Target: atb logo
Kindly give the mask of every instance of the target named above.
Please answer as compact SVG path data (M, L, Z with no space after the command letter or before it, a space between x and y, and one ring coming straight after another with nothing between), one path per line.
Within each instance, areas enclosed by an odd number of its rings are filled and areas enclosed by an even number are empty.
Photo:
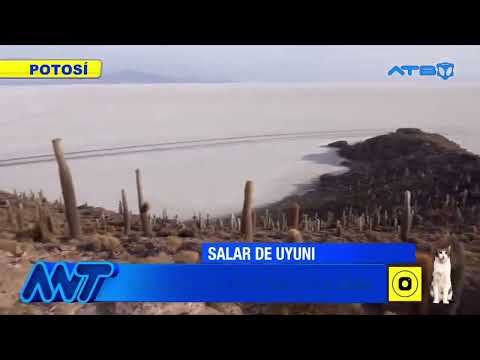
M396 302L417 302L422 301L422 274L420 266L398 267L392 266L388 268L389 286L388 300Z
M448 80L450 78L454 76L454 69L455 67L453 63L444 62L433 65L397 65L391 68L388 72L388 76L398 76L402 77L407 76L409 77L417 75L422 76L437 76L444 80Z

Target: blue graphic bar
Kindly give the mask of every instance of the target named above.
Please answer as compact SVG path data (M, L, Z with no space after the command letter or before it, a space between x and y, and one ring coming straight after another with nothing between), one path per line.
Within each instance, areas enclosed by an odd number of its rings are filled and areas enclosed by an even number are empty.
M209 264L330 264L382 264L415 263L416 259L416 245L407 243L391 244L326 244L304 243L300 244L278 243L274 244L270 243L204 243L202 247L202 263Z
M119 264L119 270L115 277L105 280L95 300L103 302L239 302L266 303L286 302L291 303L387 303L387 265L381 265L257 265L253 266L237 265L214 265L194 264L190 265L154 264Z

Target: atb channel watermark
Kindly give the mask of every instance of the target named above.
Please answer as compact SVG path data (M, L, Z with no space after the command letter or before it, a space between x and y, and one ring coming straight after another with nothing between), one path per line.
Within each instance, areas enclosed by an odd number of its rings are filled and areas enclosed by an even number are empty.
M435 65L396 65L389 69L388 73L387 73L389 77L395 76L396 77L401 77L432 76L436 76L444 80L448 80L456 74L454 73L455 65L452 63L446 62L442 62Z

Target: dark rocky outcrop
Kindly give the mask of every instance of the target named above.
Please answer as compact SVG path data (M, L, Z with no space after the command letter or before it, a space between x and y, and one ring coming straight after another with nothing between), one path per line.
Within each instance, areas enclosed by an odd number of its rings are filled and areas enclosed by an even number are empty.
M328 144L327 146L329 147L338 148L342 148L348 146L348 142L344 140L340 140Z

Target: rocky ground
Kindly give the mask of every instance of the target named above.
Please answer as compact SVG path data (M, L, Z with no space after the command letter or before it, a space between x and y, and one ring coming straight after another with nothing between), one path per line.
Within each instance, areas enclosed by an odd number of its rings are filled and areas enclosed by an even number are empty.
M302 241L310 242L400 242L403 202L403 191L408 190L412 192L414 216L412 229L408 234L408 240L427 250L441 237L463 244L465 249L465 286L457 314L480 314L480 234L477 230L480 220L480 158L466 151L439 135L427 134L415 129L402 129L394 133L376 137L355 145L340 141L332 144L346 160L350 171L337 176L326 175L321 177L304 194L289 197L265 209L257 209L254 242L299 241L288 234L292 203L300 204L301 222L300 226ZM149 303L67 304L62 303L25 305L19 302L18 293L33 263L39 260L57 261L108 260L133 263L199 263L201 242L230 241L242 241L242 235L232 219L195 219L183 224L174 219L158 218L153 221L153 237L143 237L138 216L133 216L131 232L127 237L124 233L123 217L117 212L86 205L79 206L83 235L83 239L69 239L63 206L58 201L50 202L40 194L11 194L0 191L0 314L361 314L370 313L368 306L358 305L193 303ZM404 309L383 309L381 313L409 313Z

